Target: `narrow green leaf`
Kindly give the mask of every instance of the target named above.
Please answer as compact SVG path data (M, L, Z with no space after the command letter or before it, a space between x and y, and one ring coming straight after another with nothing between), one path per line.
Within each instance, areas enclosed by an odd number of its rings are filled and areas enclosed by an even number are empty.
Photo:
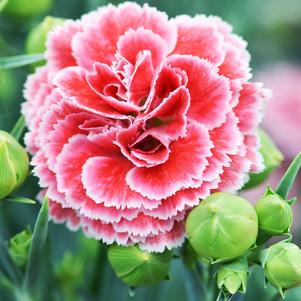
M14 56L4 57L0 57L0 69L7 69L20 67L32 64L40 61L44 59L44 54L39 53L39 54L20 55Z
M26 291L32 293L35 289L35 284L39 276L40 266L41 266L37 261L42 260L43 256L43 248L45 244L47 236L48 224L48 212L49 210L48 199L49 198L45 197L41 208L36 221L33 234L29 252L29 256L25 273L24 282L24 287Z
M18 119L16 123L11 131L11 135L18 141L19 141L25 128L25 119L23 115L21 115Z
M6 201L21 203L24 204L36 204L36 201L28 198L16 196L9 196L4 199Z
M19 286L21 279L21 275L20 271L16 265L13 262L8 252L8 250L6 244L2 238L1 236L0 239L0 255L1 253L0 260L0 268L4 275L14 283Z
M287 199L289 193L296 177L301 166L301 151L295 158L280 181L275 191L278 195L280 195L283 199Z

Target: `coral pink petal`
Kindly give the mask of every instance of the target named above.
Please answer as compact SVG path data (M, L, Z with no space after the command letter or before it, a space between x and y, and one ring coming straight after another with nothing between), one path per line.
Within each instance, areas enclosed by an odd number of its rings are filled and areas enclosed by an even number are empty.
M169 57L167 61L171 66L180 68L186 72L188 79L187 87L190 93L191 101L190 107L188 111L187 116L192 119L205 125L209 130L222 124L225 120L226 114L230 108L230 104L231 94L229 82L226 78L219 76L216 69L208 62L199 58L185 55L174 55Z
M121 210L124 208L138 208L143 207L151 209L158 206L159 202L154 200L147 199L138 193L130 189L125 180L126 175L131 168L133 168L133 164L124 157L116 157L112 158L108 157L96 157L94 158L89 158L83 168L82 177L82 181L88 196L92 198L97 203L104 203L105 206L113 206Z
M129 186L134 190L149 198L159 200L166 198L172 195L178 190L194 186L194 180L200 180L207 163L207 159L211 154L210 150L212 146L207 130L202 125L195 123L188 125L187 136L171 143L170 147L171 153L167 162L158 166L147 168L142 168L136 167L130 170L126 176L126 180ZM194 161L190 159L194 157Z
M220 65L223 61L225 56L225 51L223 47L224 40L223 37L217 29L215 25L208 22L207 18L203 16L197 16L193 18L186 16L180 16L175 18L174 23L177 27L178 31L178 37L176 46L173 52L175 54L181 54L197 56L204 59L207 59L211 62L216 65Z

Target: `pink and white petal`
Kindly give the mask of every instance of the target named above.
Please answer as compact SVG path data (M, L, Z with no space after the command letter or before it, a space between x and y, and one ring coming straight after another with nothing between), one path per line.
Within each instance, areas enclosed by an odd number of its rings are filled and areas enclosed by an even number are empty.
M262 87L262 84L258 83L253 83L244 83L242 89L240 93L239 103L237 105L234 109L235 113L240 120L239 125L240 130L245 134L253 134L256 130L259 124L263 117L263 113L266 101L270 98L270 91Z
M79 65L91 70L94 62L100 62L105 63L110 65L115 59L116 46L119 39L128 29L136 29L140 27L148 29L162 37L165 40L169 50L173 50L176 39L176 28L168 22L167 15L145 5L142 7L134 3L127 2L117 7L110 5L105 8L100 9L97 14L92 14L85 19L83 33L76 34L72 44L73 51Z
M62 205L56 202L49 199L49 210L50 218L56 223L66 223L67 226L70 230L75 231L80 227L80 218L75 210L74 210L70 208L66 208L62 207Z
M246 148L245 144L242 144L239 153L235 155L231 155L231 162L229 167L225 167L223 172L220 177L221 179L217 190L225 192L234 192L238 190L243 187L243 185L247 182L248 178L248 174L250 170L252 162L246 158Z
M80 129L80 125L85 121L93 118L94 115L86 113L72 113L67 115L65 119L59 121L54 125L54 129L48 133L48 143L46 143L44 148L45 154L48 159L48 165L50 169L54 171L57 158L64 146L64 145L68 143L68 139L77 134L83 133L85 132Z
M187 121L186 114L189 108L190 101L190 97L189 92L186 87L180 87L163 100L162 103L147 116L146 127L151 128L153 132L155 132L172 140L175 140L186 135L186 129ZM154 118L155 122L160 121L160 125L156 126L152 126L152 118Z
M208 163L207 158L212 155L210 150L212 146L207 129L201 125L196 123L192 123L187 128L187 136L171 143L169 160L163 164L149 168L144 168L134 167L127 173L126 180L127 183L133 191L137 191L142 195L149 198L159 200L166 198L174 194L179 190L185 188L194 187L194 180L201 180L204 171ZM194 161L190 159L194 157Z
M174 248L178 247L182 245L185 239L186 235L185 228L183 222L176 222L174 226L171 231L167 232L163 232L156 235L150 236L146 238L145 242L139 243L139 247L143 250L149 252L164 252L165 248L170 250Z
M127 232L131 235L147 236L152 235L157 235L161 232L169 231L173 228L174 224L174 220L162 220L148 216L140 212L137 217L129 221L124 219L117 223L112 224L116 232Z
M250 172L254 173L258 173L262 171L264 169L264 165L263 158L260 152L259 151L260 145L260 141L257 134L252 134L254 135L246 135L244 140L244 144L245 142L247 148L247 152L246 156L252 163L252 164Z
M72 39L76 33L81 31L82 27L81 22L68 20L61 26L56 28L51 32L49 33L46 44L47 51L46 54L46 58L48 62L48 68L50 68L51 72L56 72L66 67L72 66L76 66L77 64L71 48Z
M153 67L156 68L162 61L166 56L168 52L166 43L161 37L150 30L141 27L135 30L129 29L118 41L117 46L118 56L120 56L130 63L135 66L138 54L144 51L149 51L151 54L151 59Z
M96 157L88 159L84 166L83 165L82 180L83 184L88 196L93 199L97 203L104 203L105 206L111 206L122 209L127 208L139 208L144 207L150 209L157 207L160 202L149 199L134 191L129 188L125 180L126 175L131 168L133 168L133 164L124 157Z
M103 101L91 88L86 78L87 72L83 68L79 67L69 67L64 69L57 73L53 80L54 85L57 86L63 95L70 98L77 106L93 113L98 114L102 116L113 117L118 117L122 118L124 116L118 112L112 107Z
M151 88L149 97L146 102L147 107L145 113L149 113L154 110L158 106L159 106L163 99L169 96L170 92L171 93L181 86L186 86L188 80L185 72L179 68L174 68L168 65L169 64L164 64L161 68L157 73L156 77L154 79L154 83Z
M81 134L78 134L69 139L68 143L64 145L64 146L56 161L55 170L57 180L58 188L60 192L65 194L66 199L74 208L78 209L85 200L86 194L81 181L81 175L83 166L89 158L94 156L101 155L103 151L102 148L88 140L86 136Z
M225 121L226 115L230 108L231 93L229 80L222 76L218 75L216 67L215 67L207 61L199 58L188 55L174 55L167 58L167 63L174 67L180 68L186 72L188 79L187 87L190 93L190 107L187 114L187 117L203 124L209 129L212 129L220 125Z
M183 54L197 56L203 59L207 59L214 64L218 66L223 62L225 56L224 43L224 39L221 33L216 28L215 24L208 22L207 17L199 15L193 18L186 16L180 16L176 17L173 21L178 30L178 37L176 46L173 52L175 54Z
M214 146L211 151L212 152L212 156L208 158L208 166L204 172L203 181L212 181L216 178L223 173L224 167L229 166L231 161L230 155L238 153L240 147L243 142L244 138L238 127L239 119L234 115L233 111L227 114L226 120L221 126L210 131L210 138Z

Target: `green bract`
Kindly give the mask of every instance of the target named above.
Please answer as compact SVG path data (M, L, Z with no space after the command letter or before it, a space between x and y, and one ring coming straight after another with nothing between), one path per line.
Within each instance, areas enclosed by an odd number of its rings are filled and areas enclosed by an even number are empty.
M172 258L172 253L168 251L163 253L149 253L141 251L137 246L123 247L114 245L109 248L108 253L108 258L111 265L119 278L127 284L131 286L140 286L157 283L161 281L169 278L170 262Z
M270 137L261 129L259 129L259 135L261 146L259 150L263 157L264 163L264 168L263 172L250 174L250 178L248 182L244 185L243 189L248 189L258 185L264 181L271 173L272 171L280 165L283 160L283 156L279 149L276 146Z
M245 293L246 289L248 273L248 264L246 258L241 258L229 263L223 264L219 269L217 273L217 282L218 288L230 293L230 294L234 294L238 291Z
M42 53L46 50L46 41L48 33L53 29L58 26L63 24L64 23L64 19L47 16L47 17L43 18L45 19L30 31L26 40L25 46L27 54ZM38 63L35 65L39 65L43 64L43 62L42 63Z
M31 231L28 229L19 233L12 237L9 241L9 253L11 257L16 264L21 267L24 267L27 261L28 256L29 252L29 248L31 243L32 235Z
M192 210L188 216L186 224L186 229L188 237L193 248L197 251L199 255L214 260L218 260L231 259L242 255L248 251L255 243L258 231L258 222L255 210L248 201L240 197L231 194L218 192L213 194L201 202L199 206Z
M29 161L28 156L26 152L22 146L9 134L3 131L0 131L0 199L5 197L12 192L12 191L23 183L28 174L29 165Z
M5 6L4 7L3 12L4 12L12 16L19 18L30 18L43 14L49 10L53 3L53 0L9 0Z
M293 218L291 206L284 200L280 196L273 192L268 188L265 196L260 199L257 203L255 207L258 217L259 224L259 228L269 234L277 234L288 233L290 229L292 222L292 216Z
M270 247L262 252L261 259L262 265L264 269L266 278L276 289L278 289L282 296L287 289L301 285L301 251L298 246L294 244L286 242L280 242Z

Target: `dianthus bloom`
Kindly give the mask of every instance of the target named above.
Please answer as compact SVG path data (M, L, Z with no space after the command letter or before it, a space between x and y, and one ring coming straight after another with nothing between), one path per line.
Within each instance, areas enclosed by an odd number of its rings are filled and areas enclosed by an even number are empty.
M80 21L67 21L48 35L46 58L48 63L28 78L25 88L25 102L23 110L29 130L25 140L29 151L33 154L34 171L50 200L50 215L55 222L65 222L72 230L81 227L87 235L109 244L115 242L122 245L137 244L144 250L159 252L180 245L185 237L183 221L190 210L213 191L234 191L240 188L247 179L248 172L260 171L261 164L256 133L267 91L259 84L250 82L249 57L244 40L232 33L232 28L217 17L197 16L193 18L184 15L169 21L165 14L146 5L142 7L133 3L124 3L117 7L110 5L84 16Z
M297 67L289 64L282 63L277 65L271 66L258 74L258 77L264 80L269 87L273 89L273 101L269 102L267 108L268 113L265 117L263 125L266 130L272 137L285 155L287 159L292 160L301 149L301 136L300 132L301 126L301 67Z

